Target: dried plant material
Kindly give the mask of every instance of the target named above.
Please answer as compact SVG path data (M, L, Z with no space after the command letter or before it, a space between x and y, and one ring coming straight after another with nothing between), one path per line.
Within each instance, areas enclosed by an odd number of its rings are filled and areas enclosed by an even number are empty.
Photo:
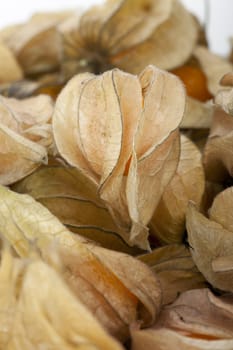
M231 339L233 342L233 299L232 295L223 297L217 297L207 288L205 289L187 291L181 294L177 300L172 304L167 306L162 313L159 321L157 325L177 330L182 332L193 333L202 337L210 340L213 339Z
M60 23L58 25L58 30L63 34L64 34L70 31L73 31L78 28L80 18L84 11L84 9L82 8L77 9L77 7L76 6L75 10L72 10L69 16Z
M31 16L30 20L35 21L41 22L41 23L46 20L53 20L59 25L68 20L73 15L76 10L71 10L66 9L68 10L64 10L52 12L43 12L45 11L35 13Z
M208 139L204 150L203 159L207 180L216 182L223 181L233 174L233 166L232 162L233 156L233 121L232 117L221 109L220 108L216 108L213 119L213 121Z
M19 23L20 24L15 24L4 27L0 29L0 41L3 42L7 42L11 36L15 34L18 30L22 28L23 24Z
M160 282L162 291L162 300L163 306L172 302L179 296L181 292L192 289L204 288L206 285L205 280L203 276L198 270L195 265L188 248L183 245L172 244L156 249L151 253L150 253L137 257L142 261L149 265L156 274Z
M163 69L170 69L181 64L187 60L195 46L198 34L198 28L191 14L177 0L159 0L155 1L151 0L124 0L116 2L107 1L101 6L95 6L81 16L79 23L69 30L64 33L64 72L68 71L68 76L84 70L96 73L105 71L107 68L115 66L132 73L138 73L148 64L154 64Z
M220 85L229 87L233 87L233 73L232 74L231 72L226 74L221 78L220 82Z
M114 335L123 340L128 337L128 326L139 319L145 327L154 323L160 308L161 296L160 286L153 272L145 265L136 259L122 253L111 251L89 243L78 235L74 235L63 226L59 220L49 212L46 208L29 196L15 193L2 186L0 190L0 230L21 257L26 257L30 254L33 244L45 259L49 260L51 244L56 246L61 255L61 260L64 265L64 277L77 297L84 303L107 329Z
M231 231L233 230L233 222L231 208L233 203L232 196L233 191L233 187L229 187L229 188L223 191L216 196L214 200L210 210L209 211L209 218L223 226L223 228L228 230Z
M189 138L196 146L202 154L209 135L209 129L205 128L195 129L190 128L192 129L182 129L182 134Z
M198 60L203 70L207 77L209 91L214 95L218 92L220 86L219 85L220 79L227 73L233 70L233 65L223 58L212 53L206 48L201 46L198 46L194 51L194 55Z
M14 56L12 51L9 49L7 47L4 43L0 41L0 84L7 83L14 81L19 80L23 78L23 73L21 68L19 64Z
M32 75L49 72L59 68L61 56L61 37L56 27L61 21L68 17L67 12L62 14L52 14L48 16L44 14L33 16L30 20L20 27L5 39L6 44L15 54L23 70L26 75Z
M233 115L233 87L232 89L223 91L219 91L215 99L215 101L216 105L221 107L226 113L231 115L232 117Z
M21 100L10 98L0 97L0 117L1 122L7 127L28 139L32 141L38 142L42 146L48 147L52 144L51 125L51 119L53 112L53 101L49 97L41 95L42 96L28 98L28 99Z
M232 297L224 298L217 298L206 288L201 290L194 290L183 293L174 303L166 307L162 313L159 321L154 328L141 331L135 327L132 331L133 346L132 347L133 350L151 349L166 350L175 349L210 350L214 349L219 350L230 350L233 346L233 302Z
M178 127L184 113L185 98L183 86L176 77L149 65L138 77L125 73L116 69L97 76L88 73L79 75L73 78L62 91L56 102L53 118L53 126L55 141L60 153L71 165L76 167L96 184L100 197L105 203L122 232L122 237L131 245L135 244L143 249L148 248L147 238L148 234L147 224L151 218L154 210L165 188L175 171L178 163L179 153L179 140Z
M229 73L225 75L224 75L220 82L221 86L225 86L230 88L225 90L220 90L217 94L215 98L215 103L216 105L221 107L224 111L232 116L233 116L233 73Z
M47 162L47 152L45 148L35 143L30 141L19 135L13 132L8 128L1 124L0 125L0 145L1 149L0 156L1 161L0 178L0 183L5 185L13 183L18 180L24 177L28 174L35 170L40 164Z
M51 74L45 74L41 76L38 80L33 80L25 79L17 81L10 83L0 85L0 94L6 97L12 97L22 99L43 94L49 95L51 97L55 100L63 87L64 83L58 73Z
M201 212L207 216L208 216L208 212L210 208L212 205L214 198L221 192L225 189L224 184L225 183L220 183L208 181L206 181L205 184L205 191L203 197L203 199L201 205Z
M15 315L15 311L17 302L16 297L18 291L18 287L16 283L18 276L23 269L23 263L18 258L17 263L13 264L13 258L8 249L1 250L0 280L0 323L1 327L0 334L0 349L7 349L6 346L10 338L12 331L13 324Z
M165 243L180 243L183 241L183 237L185 230L185 216L187 207L189 200L193 201L199 206L200 206L205 186L205 180L200 151L196 147L193 142L183 135L181 137L181 147L179 164L175 174L167 186L153 215L150 225L151 229L151 234L155 235L159 240Z
M71 231L79 234L86 238L98 243L105 248L111 249L134 255L141 253L142 251L135 247L129 247L121 238L118 233L120 229L115 224L110 214L96 193L96 187L84 176L74 168L62 167L60 164L55 166L47 166L36 171L19 182L12 186L13 190L20 193L25 193L30 195L41 203L51 211Z
M0 183L5 185L13 183L29 174L39 166L47 161L47 152L54 149L51 125L51 119L53 111L53 105L52 101L48 96L40 96L22 100L18 100L0 96L0 160L1 164L0 173Z
M214 110L214 108L213 104L209 102L209 101L205 103L198 101L198 100L191 97L187 96L185 113L182 121L180 127L184 129L190 129L188 128L197 129L205 129L210 128L212 122Z
M197 44L203 46L208 47L209 45L207 36L206 25L204 22L203 25L200 21L200 19L193 14L193 17L196 22L196 23L198 27L198 40Z
M1 323L0 342L1 348L7 350L26 349L24 350L43 349L62 349L66 350L83 349L87 350L96 349L106 349L119 350L123 349L119 343L106 333L106 332L81 301L75 297L64 282L59 273L38 258L35 257L30 260L26 260L14 258L8 250L2 251L2 258L0 270L0 284L1 288L0 303L0 319Z
M191 252L194 260L198 268L209 282L215 287L227 291L233 291L232 274L233 276L233 254L232 243L233 239L232 230L233 225L232 221L233 193L233 188L230 187L216 196L209 211L209 218L198 212L194 205L190 203L187 215L187 221L188 239L191 247Z
M19 99L22 99L30 97L34 95L34 94L40 86L40 84L36 81L28 80L25 79L17 81L11 83L1 84L0 87L0 95L4 96L5 97L11 97Z

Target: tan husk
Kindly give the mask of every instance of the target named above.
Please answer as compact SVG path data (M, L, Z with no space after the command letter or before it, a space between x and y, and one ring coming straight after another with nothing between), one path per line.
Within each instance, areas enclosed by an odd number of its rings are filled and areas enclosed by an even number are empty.
M65 283L60 273L42 261L39 257L35 256L30 259L20 259L13 257L9 250L5 248L2 253L2 257L0 269L0 321L1 325L0 338L0 345L1 349L8 350L25 349L23 350L37 350L38 348L71 350L78 349L82 350L103 349L122 350L121 346L117 341L107 334L100 324L80 300L74 296Z
M23 78L23 73L21 68L19 64L14 56L13 52L9 49L7 47L4 43L0 41L0 84L8 83L10 82L19 80Z
M220 83L222 86L233 87L233 73L231 72L230 72L226 74L221 78Z
M151 234L156 236L161 241L165 243L181 243L183 240L183 236L185 229L185 216L188 203L189 200L193 200L198 207L201 203L202 198L204 191L205 183L204 172L201 159L201 154L193 142L183 135L181 137L181 146L179 163L176 172L170 182L167 186L156 209L150 222Z
M216 105L221 107L224 111L232 116L233 116L233 73L229 73L225 75L224 75L220 82L221 85L229 88L225 90L220 90L215 97L215 103Z
M225 91L219 91L219 92L216 97L215 100L216 105L221 106L224 111L232 116L233 116L233 89Z
M20 256L25 257L29 256L33 245L39 250L44 259L49 261L50 255L49 246L54 245L61 254L61 260L64 267L63 275L75 294L95 315L110 333L124 341L128 336L128 326L139 319L145 327L154 323L160 308L161 298L160 286L153 272L137 259L122 253L111 251L89 243L78 235L74 235L63 226L59 220L44 207L30 196L15 193L2 186L0 190L0 230L7 241L9 241Z
M212 205L214 198L221 192L225 189L224 183L220 183L208 181L206 181L205 184L205 192L204 192L202 201L201 206L201 212L207 216L208 216L208 211Z
M13 97L19 99L23 99L34 95L34 94L40 86L40 84L36 81L35 81L23 79L22 80L11 82L13 83L9 83L1 84L0 87L0 94L5 97Z
M192 289L205 288L206 286L205 280L202 274L198 270L192 258L188 248L180 244L171 244L158 248L147 254L139 256L138 258L152 268L161 283L162 295L162 301L163 305L171 303L179 296L181 292Z
M192 53L198 38L198 27L193 17L183 6L179 1L174 0L172 3L172 7L169 18L158 27L145 42L132 48L121 55L113 59L114 64L121 69L127 70L132 73L138 73L147 64L153 64L163 69L170 70L178 66L180 66L188 60ZM134 63L135 64L130 64L130 60Z
M5 185L13 183L29 174L42 164L47 162L47 151L54 152L54 146L51 125L51 119L53 111L53 101L47 96L41 96L20 100L13 99L0 96L0 161L1 165L0 172L0 183Z
M165 307L162 312L159 320L156 325L156 326L166 327L189 333L199 334L201 339L201 337L206 338L233 339L233 299L232 295L217 297L208 289L200 289L190 290L183 293L176 299L174 303Z
M207 288L200 290L193 290L182 293L180 297L172 304L166 307L162 312L159 320L156 325L152 328L142 331L135 327L131 329L132 341L132 350L138 350L146 349L151 350L171 350L179 349L184 350L188 349L193 350L230 350L233 346L233 308L232 297L218 298L213 295Z
M183 119L182 120L180 127L183 129L190 129L188 128L197 129L207 129L211 127L213 117L214 109L214 108L213 104L209 101L205 103L202 102L195 99L191 97L187 96L186 101L186 107Z
M193 53L195 57L196 57L202 68L204 72L207 77L208 88L210 92L214 95L217 93L220 87L219 83L220 83L221 78L227 73L232 71L233 69L233 65L225 59L219 56L212 53L206 48L203 46L198 46L194 51Z
M198 268L209 282L215 287L227 291L233 291L233 267L232 263L233 259L233 236L232 232L233 228L232 217L233 199L233 188L231 186L217 195L214 200L212 206L209 210L209 218L206 217L196 209L193 203L190 203L187 213L187 222L188 238L191 248L190 250L194 260Z
M0 31L0 40L3 42L7 42L8 39L20 29L23 25L22 23L16 23L18 24L14 24L1 28Z
M189 138L196 146L202 154L208 138L209 133L209 129L202 129L204 128L198 129L194 129L190 128L192 129L182 129L182 134Z
M68 229L98 243L103 247L127 253L133 255L140 254L141 250L135 247L129 247L121 238L118 233L120 229L115 224L110 214L96 193L96 187L84 176L74 168L66 167L57 164L54 166L47 166L39 169L11 187L16 192L29 194L45 206L66 225Z
M53 119L53 126L55 141L61 155L72 165L76 167L95 183L100 196L111 213L116 223L121 229L122 236L130 245L135 244L144 249L148 247L147 238L148 234L147 225L161 196L177 167L179 155L179 138L178 127L184 113L185 98L183 86L177 78L152 66L148 66L139 77L124 73L116 69L97 76L87 73L79 75L70 80L57 99Z
M157 0L156 2L152 0L122 0L117 2L107 1L102 5L94 7L82 15L77 24L76 24L64 33L64 59L63 66L65 75L71 76L78 72L85 70L96 73L105 71L107 68L115 66L132 73L138 73L148 64L154 64L163 69L171 69L176 66L180 65L188 59L196 43L198 35L198 26L190 13L176 0Z
M206 145L204 149L203 157L203 161L207 180L218 182L223 181L233 174L233 166L232 162L233 156L233 121L232 117L221 109L220 108L216 108L213 119L213 121L209 135Z
M37 80L23 79L24 80L15 81L11 83L1 84L0 87L0 94L6 97L12 97L20 99L24 99L32 96L36 96L42 94L48 95L56 101L57 96L60 92L64 85L64 82L59 72L51 73L41 75Z
M13 51L26 75L33 75L53 71L59 67L61 59L61 36L56 27L59 23L67 18L70 14L68 11L63 13L54 13L48 16L47 14L40 14L32 16L30 20L15 30L10 32L8 36L5 35L5 44Z

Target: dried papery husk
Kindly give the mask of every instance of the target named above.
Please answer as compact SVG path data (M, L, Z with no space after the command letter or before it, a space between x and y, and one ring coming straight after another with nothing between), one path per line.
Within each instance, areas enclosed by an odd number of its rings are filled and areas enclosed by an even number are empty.
M7 42L8 39L20 29L22 28L23 24L21 23L16 23L18 24L14 24L1 28L0 31L0 41L3 42Z
M13 183L24 177L32 172L43 163L47 163L47 153L55 151L53 140L51 121L53 110L53 101L47 96L41 96L20 100L8 98L0 96L0 131L1 135L0 140L0 183L5 185Z
M173 350L177 349L182 350L214 350L212 349L221 350L231 350L233 346L233 339L224 339L218 340L206 338L199 335L185 334L170 329L164 328L159 329L149 329L140 331L136 329L131 332L132 341L132 345L131 350L155 350Z
M143 0L131 1L133 0L123 0L118 2L106 1L103 5L95 6L82 15L74 25L63 33L64 43L64 62L67 69L71 71L71 75L81 70L84 64L87 70L96 73L96 70L104 71L109 66L111 66L110 58L112 54L116 55L125 50L141 42L151 34L155 28L169 16L172 1L169 0L165 2L160 0L155 3L152 1L146 2ZM72 73L72 66L74 70Z
M198 28L191 14L182 6L180 2L176 0L172 2L172 9L169 18L160 25L145 42L120 55L114 59L114 64L120 68L137 74L144 66L146 62L151 63L163 69L170 70L183 64L191 55L196 43L198 35ZM129 62L130 58L134 64L130 66Z
M19 80L23 78L23 72L13 53L4 43L0 41L0 84L8 83L14 81Z
M20 193L25 193L30 195L50 210L69 230L95 242L106 248L119 251L133 255L143 252L135 247L130 247L123 241L119 235L119 229L114 222L110 214L97 194L95 186L90 181L74 168L63 167L59 164L54 166L49 166L39 169L29 176L12 186L13 190Z
M16 81L11 83L1 84L0 87L0 94L5 97L11 97L19 99L22 99L27 98L32 96L36 92L40 85L37 81L28 80L24 79L22 80Z
M0 183L6 185L13 183L31 173L43 163L47 163L47 150L42 146L24 138L3 125L0 123L0 145L1 149L0 154L1 163L0 172Z
M40 74L53 71L59 68L61 59L61 36L56 26L63 20L64 20L71 14L64 12L65 13L47 15L45 14L34 15L31 19L8 36L5 40L6 45L13 51L24 72L27 76Z
M221 107L226 113L232 116L233 116L233 88L228 90L223 91L219 91L215 98L215 103L216 105Z
M15 260L15 265L13 262L13 257L6 245L2 250L1 246L1 253L0 276L0 322L1 326L0 335L0 347L5 349L8 342L12 333L13 324L14 320L17 301L16 297L18 290L19 283L16 283L19 276L20 272L22 272L24 267L23 261L19 259Z
M213 220L220 224L226 229L232 232L233 228L233 222L232 213L230 209L232 206L233 202L232 195L233 191L233 187L229 187L229 188L223 191L216 196L211 207L209 211L209 216L210 220Z
M212 205L214 198L221 192L225 189L225 185L224 183L220 183L208 181L206 181L205 184L205 192L204 192L202 201L201 206L201 212L207 216L208 216L208 212L210 208Z
M53 101L47 96L41 95L41 96L20 100L12 98L6 98L0 95L0 119L2 124L9 128L13 131L19 134L32 141L38 142L41 146L49 147L52 143L51 119L53 112Z
M209 129L204 128L198 129L194 129L190 128L192 129L182 129L182 134L189 138L196 146L202 154L208 138L209 134Z
M117 2L106 1L103 6L95 6L81 16L78 25L75 25L64 33L64 71L70 76L77 72L83 71L83 66L88 71L96 73L102 72L114 66L132 73L138 73L148 64L154 64L163 69L170 69L183 63L190 55L196 43L198 32L198 27L191 15L178 1L174 0L163 1L131 0L124 0ZM130 60L134 64L129 64Z
M131 323L140 320L144 326L148 326L154 322L159 312L161 300L161 293L159 284L155 275L146 265L131 256L99 247L89 243L84 238L73 234L62 225L60 221L43 206L28 195L17 194L2 186L0 196L0 230L5 238L22 258L29 256L33 245L48 262L50 255L49 248L52 244L59 251L64 270L63 275L77 297L83 302L109 331L119 339L124 340L128 337L128 328Z
M232 209L233 203L232 198L233 188L229 187L215 197L212 206L209 210L209 218L206 217L195 208L194 204L190 203L187 213L187 222L188 238L191 249L191 253L198 268L209 282L215 287L221 290L233 292L233 265L232 232Z
M213 103L209 101L205 103L202 102L195 99L191 97L187 96L185 113L180 126L183 129L190 129L188 128L197 129L206 129L210 128L213 119L214 107Z
M59 11L44 12L44 11L35 13L31 16L30 20L35 21L42 22L46 20L54 20L56 24L58 21L58 25L62 25L62 23L66 21L71 17L72 17L75 11L79 11L75 9L69 9L65 10L66 9Z
M172 304L166 307L161 314L159 321L153 328L140 331L137 327L132 328L132 349L136 350L149 349L167 350L174 349L180 349L205 350L209 349L224 350L228 350L232 349L233 343L233 302L232 297L224 298L217 298L206 288L201 290L194 290L185 292Z
M220 84L225 87L229 87L229 89L225 90L220 90L215 97L215 104L223 109L226 113L231 115L232 117L233 115L233 73L228 73L221 78Z
M183 241L183 237L185 230L185 216L188 203L190 199L195 202L197 206L200 206L205 186L205 181L204 170L202 165L201 154L193 142L183 135L181 137L181 146L179 163L175 174L165 189L163 194L150 222L151 234L156 236L162 243L180 243Z
M181 244L171 244L158 248L147 254L139 256L138 259L142 261L152 268L160 282L162 291L162 304L164 305L169 304L175 300L181 293L187 290L194 289L205 288L206 286L205 278L203 276L198 270L192 258L188 248Z
M121 345L106 332L101 325L80 300L74 296L64 281L60 273L37 257L35 256L30 259L21 259L13 257L9 250L4 249L2 253L2 259L0 269L0 284L1 288L0 305L0 319L1 323L0 342L1 348L7 350L12 350L21 349L30 350L42 348L52 349L61 348L65 350L80 349L107 349L118 350L122 349Z
M233 339L233 297L230 295L219 297L215 296L209 289L205 288L201 289L190 290L183 293L176 299L174 303L165 307L156 326L166 327L176 329L184 332L198 334L202 337L205 338Z
M58 25L58 31L64 34L70 31L73 31L78 28L80 18L84 11L84 9L82 8L78 8L78 10L76 6L76 8L72 10L69 16L60 23Z
M208 49L202 46L197 46L193 53L193 54L197 59L203 70L207 78L208 88L211 93L215 96L219 89L220 88L219 83L222 77L227 73L232 71L233 70L233 66L230 62L223 58L210 52Z
M85 26L89 26L88 30L92 26L93 16L95 19L98 12L99 18L99 23L95 23L96 35L102 48L111 53L111 55L116 55L124 51L141 43L145 40L158 28L160 24L167 20L170 15L172 4L172 0L169 0L165 2L160 0L156 2L152 1L138 0L134 1L130 0L124 0L119 2L116 8L112 12L113 8L111 1L105 3L104 7L94 8L92 9L83 16L81 20L81 31L85 32Z
M124 240L131 245L135 244L144 249L148 248L147 236L148 231L146 226L150 219L162 193L176 169L179 157L179 136L178 127L184 113L185 98L183 86L177 78L150 65L143 71L139 77L124 73L116 69L97 76L87 73L74 77L61 92L56 102L53 118L53 127L55 140L59 151L66 161L77 168L96 184L100 197L108 208L117 224L121 229L121 233Z
M233 121L232 117L221 109L220 108L216 108L213 119L213 122L211 127L209 136L204 150L203 157L203 161L207 180L217 182L225 181L228 177L233 175L233 166L232 162L233 150Z
M198 39L197 44L203 46L208 47L209 45L207 35L207 27L205 23L202 24L197 16L193 14L193 17L196 22L196 23L198 27Z
M39 79L35 80L24 79L10 83L0 85L0 94L6 97L12 97L20 99L24 99L32 96L36 96L41 94L45 94L51 96L55 101L63 86L64 88L64 81L60 74L61 73L53 73L47 74L42 75Z
M221 78L220 83L220 85L229 87L233 87L233 73L231 72L226 74Z

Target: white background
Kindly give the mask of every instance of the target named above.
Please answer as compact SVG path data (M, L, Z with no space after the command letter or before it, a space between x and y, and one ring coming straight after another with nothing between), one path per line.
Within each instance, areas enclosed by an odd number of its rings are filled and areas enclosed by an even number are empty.
M233 37L233 0L181 0L185 5L196 14L197 14L203 22L205 18L205 3L210 3L210 11L208 25L208 35L212 51L220 54L225 55L229 52L230 45L229 44L229 36ZM76 8L81 6L83 8L90 6L92 4L104 2L101 0L40 0L36 1L30 0L0 0L0 28L7 25L27 20L32 13L40 11L50 11L62 9Z

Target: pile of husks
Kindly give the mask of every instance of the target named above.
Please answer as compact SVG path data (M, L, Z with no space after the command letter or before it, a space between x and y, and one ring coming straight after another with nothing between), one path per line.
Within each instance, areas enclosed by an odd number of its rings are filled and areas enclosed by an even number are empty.
M0 285L0 350L121 350L125 349L140 350L233 350L233 75L233 67L230 58L219 57L209 52L204 31L198 21L176 0L110 0L87 11L36 14L26 23L8 27L0 31L0 220L1 246Z

